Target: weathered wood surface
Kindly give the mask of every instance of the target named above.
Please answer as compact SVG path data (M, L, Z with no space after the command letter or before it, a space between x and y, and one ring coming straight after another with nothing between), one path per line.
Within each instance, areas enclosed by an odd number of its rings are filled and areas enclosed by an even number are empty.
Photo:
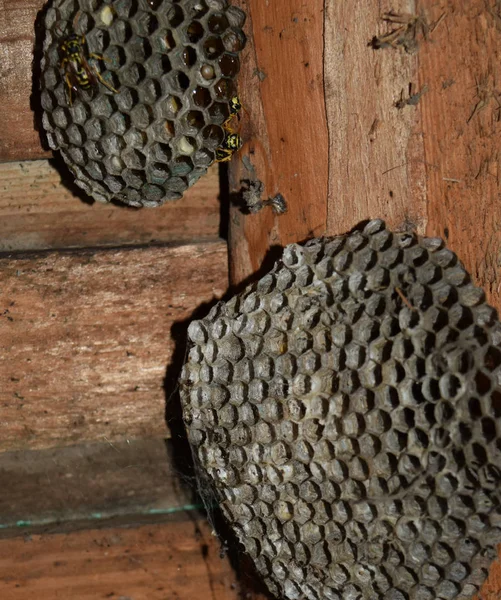
M234 193L240 188L240 179L249 176L243 165L250 159L256 168L255 176L267 183L266 197L281 191L288 201L289 214L274 217L269 207L256 215L244 216L234 209L230 223L231 279L235 284L255 273L269 250L314 235L344 233L365 219L382 217L394 228L414 228L421 233L444 236L495 306L500 306L501 276L500 141L501 125L501 56L501 9L498 2L448 0L399 3L333 2L319 2L266 3L258 0L240 0L250 15L248 33L252 40L247 49L239 88L247 111L244 115L243 135L247 143L231 165L231 183ZM374 50L370 41L394 31L385 47ZM293 164L296 184L292 184L288 167ZM384 15L393 12L393 22L384 21ZM268 76L261 81L255 74L263 71Z
M0 535L21 533L28 527L67 526L82 522L100 522L123 517L134 519L175 513L188 510L193 507L195 483L186 481L175 465L171 441L162 439L140 440L132 440L122 442L103 442L40 450L23 450L0 453Z
M479 594L473 600L498 600L501 596L501 560L499 557L496 561L492 563L488 577L481 589Z
M219 236L220 216L218 169L216 165L178 200L154 209L136 209L110 204L92 203L91 199L81 200L62 184L60 172L47 160L0 163L0 251L45 249L73 247L141 244L155 242L190 241L196 239L215 239Z
M31 107L33 60L33 50L35 42L35 19L44 4L44 0L1 0L0 5L0 95L1 117L0 138L0 161L32 159L51 155L42 148L39 134L35 128L34 112Z
M326 230L329 234L344 233L361 221L377 217L383 218L392 226L399 226L407 219L422 226L421 218L425 216L426 208L423 186L424 167L421 136L414 129L419 114L413 106L395 107L401 95L408 96L409 82L417 84L418 54L410 54L401 49L386 48L375 50L368 45L372 38L393 28L380 17L393 8L393 3L384 1L376 3L327 2L325 16L325 50L324 54L325 96L328 128L329 190L326 198L328 214ZM399 3L399 12L413 12L414 2Z
M219 543L204 520L187 520L132 528L91 529L68 534L36 535L0 541L0 597L4 600L55 600L59 599L98 600L107 598L114 600L236 600L241 597L238 582L227 558L221 559Z
M424 157L426 161L427 233L448 238L450 247L458 253L476 282L484 288L493 304L501 310L501 25L501 4L497 2L467 2L442 0L433 10L446 14L443 23L433 35L433 44L422 44L419 53L419 74L420 86L427 84L429 89L419 106L422 124Z
M121 440L152 436L166 437L166 428L164 416L166 398L163 383L167 367L174 359L175 340L183 343L188 319L196 309L222 295L227 287L227 251L225 242L163 247L57 253L53 252L33 256L7 255L0 260L0 368L2 383L0 387L0 450L39 448L97 440Z
M233 163L231 171L231 187L233 192L239 191L242 179L254 179L254 173L245 166L254 167L255 175L265 184L264 197L272 197L281 192L287 202L288 210L285 215L275 216L269 207L252 216L242 216L239 207L232 207L230 221L230 270L232 283L238 283L259 269L270 248L324 233L327 214L326 198L328 178L327 129L326 125L322 63L323 16L324 0L291 0L287 2L265 2L261 0L242 0L238 3L248 14L246 32L250 39L244 55L242 72L239 78L239 93L244 106L242 135L245 145Z

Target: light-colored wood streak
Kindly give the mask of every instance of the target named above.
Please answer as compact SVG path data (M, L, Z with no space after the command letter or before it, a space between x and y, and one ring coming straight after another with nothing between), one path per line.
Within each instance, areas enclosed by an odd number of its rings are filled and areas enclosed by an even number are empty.
M422 145L418 132L413 133L418 114L414 106L396 107L400 95L409 95L409 83L416 81L418 56L390 48L375 50L370 45L371 39L390 27L380 19L382 14L390 11L393 5L387 1L375 3L360 3L326 2L324 67L325 71L325 98L328 118L329 138L329 180L327 233L333 235L346 232L361 221L372 218L384 218L390 226L399 226L408 218L423 229L427 201L423 191L424 170ZM412 12L414 1L399 4L399 12Z

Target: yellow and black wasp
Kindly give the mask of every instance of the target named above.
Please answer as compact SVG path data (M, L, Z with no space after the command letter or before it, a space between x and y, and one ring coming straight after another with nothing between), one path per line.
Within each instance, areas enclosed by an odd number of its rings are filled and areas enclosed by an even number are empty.
M242 109L242 105L240 100L238 96L236 95L230 99L229 106L230 114L228 118L225 122L225 124L232 120L234 116L237 116L239 120L240 118L240 112Z
M224 139L222 143L216 150L216 162L226 162L231 159L233 154L241 148L243 143L241 137L238 133L231 131L225 130L225 135Z
M233 154L239 150L243 144L241 137L231 124L235 116L240 120L240 112L242 109L242 105L238 96L235 96L230 99L229 106L230 114L222 126L224 133L224 138L222 143L216 150L216 162L226 162L230 160Z
M68 103L71 107L73 100L72 92L76 94L81 90L93 95L98 86L98 81L110 90L117 94L116 89L102 77L95 65L89 64L89 60L104 61L105 59L101 54L89 53L86 40L84 35L78 34L73 31L62 40L59 46L61 57L60 67L64 74L68 96ZM78 16L78 12L73 23L73 29Z

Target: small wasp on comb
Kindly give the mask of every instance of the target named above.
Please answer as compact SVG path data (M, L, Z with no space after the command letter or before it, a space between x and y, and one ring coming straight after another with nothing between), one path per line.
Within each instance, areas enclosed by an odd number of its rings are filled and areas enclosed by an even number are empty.
M95 65L89 64L89 60L104 61L105 59L101 54L89 53L85 37L86 36L75 33L75 24L80 13L78 12L73 22L73 32L66 36L61 42L59 47L62 58L60 63L60 67L64 74L67 87L68 103L71 107L73 100L72 91L76 94L81 90L90 93L92 96L98 85L98 81L114 93L118 91L109 83L105 80L98 70Z
M216 150L216 162L226 162L230 160L233 154L239 150L243 144L241 136L236 131L231 124L234 117L240 118L240 112L242 109L242 105L238 96L231 97L229 104L230 114L222 126L225 135L222 143Z
M242 146L242 141L241 137L238 133L225 131L225 137L221 145L216 150L216 162L226 162L231 159L233 154L239 150Z
M239 120L240 118L240 112L242 109L242 105L240 100L238 96L235 95L235 96L231 98L229 103L230 115L228 119L226 120L225 124L232 120L234 116L237 116Z

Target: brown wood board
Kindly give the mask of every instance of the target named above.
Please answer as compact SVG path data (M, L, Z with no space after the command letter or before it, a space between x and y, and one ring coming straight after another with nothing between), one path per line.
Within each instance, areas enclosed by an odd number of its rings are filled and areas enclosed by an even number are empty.
M433 35L433 44L422 44L419 53L419 86L427 84L429 89L419 106L423 135L424 157L426 161L426 192L427 198L426 233L448 238L448 243L459 255L476 282L486 290L489 299L499 309L501 305L501 25L501 6L499 2L466 2L441 0L432 10L445 15L443 23Z
M0 104L2 108L0 134L0 161L32 159L50 155L42 148L39 134L36 130L35 120L31 105L33 70L33 52L35 41L35 21L38 13L44 5L44 0L3 0L0 5Z
M256 215L243 215L235 207L230 222L230 271L232 283L237 283L257 272L267 254L277 256L277 247L315 235L344 233L368 218L383 217L392 228L416 229L419 233L444 236L495 306L500 306L501 191L499 157L501 118L501 62L500 58L501 14L498 3L422 0L417 7L397 10L392 3L324 3L289 3L279 6L251 0L239 3L249 11L248 42L239 86L246 109L241 130L247 143L231 164L231 190L238 193L241 178L250 176L244 165L255 164L255 177L267 183L266 197L281 191L288 201L289 214L275 217L268 207ZM308 182L308 188L289 184L287 164L294 164L295 181ZM375 50L371 41L378 36L384 47Z
M325 202L328 181L327 138L322 72L323 0L292 0L282 3L270 3L259 0L241 0L238 4L248 13L246 29L249 40L242 62L242 72L239 78L239 92L244 108L242 115L242 135L245 145L232 164L231 175L231 190L238 193L242 180L254 178L254 172L265 185L264 197L272 197L281 192L287 203L289 209L285 215L275 216L269 207L252 216L243 216L238 205L231 209L230 246L230 270L232 283L238 283L259 269L270 248L324 233L327 215Z
M0 597L4 600L55 600L60 599L97 600L101 599L120 600L236 600L241 597L238 582L227 558L221 559L219 543L204 520L187 520L132 528L93 529L65 534L47 534L0 540Z
M342 234L369 218L384 218L390 227L443 237L464 263L475 283L483 287L492 305L501 308L501 167L500 163L501 125L501 8L499 2L445 0L398 4L386 0L378 3L356 2L266 3L259 0L239 0L250 16L247 31L249 39L238 89L245 105L242 132L246 144L230 165L231 191L238 196L242 179L249 176L249 160L255 167L254 177L266 183L266 197L282 192L288 202L289 214L275 217L268 207L256 215L245 215L233 207L230 222L230 275L233 285L257 276L270 267L280 246L314 236ZM492 600L501 596L500 566L497 561L480 597ZM295 164L296 180L310 182L307 195L302 187L288 185L286 164ZM308 40L309 78L301 76L302 40ZM384 47L374 49L376 36ZM321 82L315 93L313 81ZM325 103L326 123L321 112Z
M61 181L61 176L50 160L0 163L0 251L17 250L31 250L72 247L140 244L156 242L190 241L196 239L216 239L219 235L220 220L219 189L219 176L217 166L211 167L207 175L185 192L183 198L154 209L136 209L110 204L102 204L78 198Z
M8 255L0 259L0 368L3 377L0 392L0 450L39 448L97 440L113 440L166 435L164 378L175 349L174 334L182 346L185 336L187 321L196 310L223 294L227 287L227 246L223 241L174 247L153 247L95 251L53 252L30 256Z
M22 450L0 453L0 535L20 533L30 527L63 526L68 527L84 522L101 522L120 517L136 518L172 514L193 509L195 482L186 480L176 467L171 440L154 439L144 440L133 439L128 441L91 443L40 450Z

